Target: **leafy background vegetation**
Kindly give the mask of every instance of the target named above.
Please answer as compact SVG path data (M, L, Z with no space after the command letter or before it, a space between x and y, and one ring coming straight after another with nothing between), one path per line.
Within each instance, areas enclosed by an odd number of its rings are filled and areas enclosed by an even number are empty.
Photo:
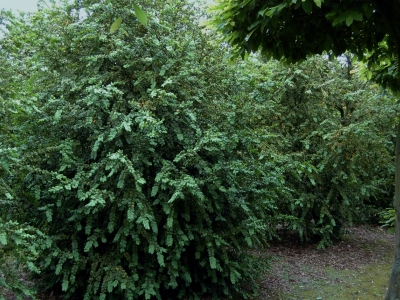
M394 171L393 161L394 125L398 107L393 96L385 90L359 79L351 54L341 60L330 60L324 56L315 56L297 66L287 66L255 56L229 64L225 57L227 45L214 45L211 34L197 24L205 17L202 9L184 1L157 4L153 1L140 1L148 16L147 26L135 18L129 1L101 2L88 0L40 9L36 14L16 16L2 10L0 19L6 28L1 39L0 130L0 252L0 284L25 296L46 290L61 294L67 299L198 299L203 296L215 298L250 298L256 293L258 275L268 270L268 259L257 256L253 252L288 231L295 231L304 242L317 238L321 248L340 238L345 225L360 223L377 224L381 212L392 204ZM19 268L31 272L35 280L35 286L24 286L18 279ZM123 21L118 29L110 31L110 27L120 17Z

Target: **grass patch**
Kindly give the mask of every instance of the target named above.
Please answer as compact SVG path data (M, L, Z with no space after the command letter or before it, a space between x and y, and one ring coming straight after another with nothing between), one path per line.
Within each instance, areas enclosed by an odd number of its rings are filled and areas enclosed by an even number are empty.
M323 272L323 277L309 281L305 280L295 280L297 283L291 286L291 291L284 294L276 298L276 300L288 300L292 299L301 300L334 300L338 299L349 300L362 300L383 299L385 295L390 273L391 263L382 264L373 264L360 267L355 270L336 270L330 267L325 268ZM306 274L313 271L304 267L303 270Z

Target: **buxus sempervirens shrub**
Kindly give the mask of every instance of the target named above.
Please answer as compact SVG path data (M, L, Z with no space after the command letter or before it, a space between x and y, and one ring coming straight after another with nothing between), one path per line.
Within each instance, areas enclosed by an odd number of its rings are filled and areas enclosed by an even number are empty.
M27 172L24 181L25 188L32 196L29 207L32 226L39 228L51 239L51 245L39 256L40 280L43 288L58 290L67 298L101 299L197 299L202 295L246 298L255 291L257 270L263 265L247 251L257 245L264 245L269 232L274 231L267 225L275 219L274 189L282 183L272 167L268 174L264 161L255 154L261 142L256 134L236 130L237 118L229 101L233 83L230 72L223 59L224 51L209 45L207 36L198 26L199 16L192 4L184 1L140 1L150 20L145 27L136 18L130 1L77 1L60 7L45 8L27 18L28 31L14 37L31 50L36 63L31 81L38 111L24 125L28 136L23 158ZM116 33L110 33L110 26L120 16L123 21Z

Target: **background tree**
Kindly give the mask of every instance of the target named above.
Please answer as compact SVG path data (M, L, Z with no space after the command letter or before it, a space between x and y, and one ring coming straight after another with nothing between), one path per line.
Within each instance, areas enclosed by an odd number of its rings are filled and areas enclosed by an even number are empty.
M238 83L250 97L245 101L239 100L235 101L237 114L241 109L248 114L242 114L241 127L245 122L253 124L244 127L269 134L275 138L263 147L259 157L269 157L269 164L274 164L285 180L285 190L277 191L280 195L276 204L280 213L292 217L280 224L280 228L297 231L303 241L318 238L320 247L328 245L334 240L341 237L343 224L350 225L354 224L377 223L380 211L390 205L393 193L394 170L392 150L394 142L395 120L392 116L398 112L395 98L389 93L382 93L381 88L368 82L360 80L352 65L342 60L328 61L324 56L314 56L297 65L285 66L274 60L265 62L256 56L252 56L236 71Z
M400 1L378 0L361 1L357 0L344 1L336 0L282 0L278 1L244 0L218 0L213 10L215 14L208 24L219 32L224 40L234 47L234 54L243 56L247 53L260 50L263 55L292 62L300 61L312 54L319 54L325 51L330 55L340 55L347 51L355 54L361 59L365 60L368 66L372 69L376 66L381 67L380 73L384 75L390 74L390 77L381 76L382 81L396 91L400 90L400 76L398 72L394 72L392 62L400 60ZM399 125L396 147L396 192L394 204L397 215L395 258L386 299L393 300L400 297L400 127ZM396 78L390 81L388 79Z
M5 39L0 42L0 71L2 75L0 79L0 117L2 121L0 127L0 256L0 286L1 286L20 295L33 296L33 291L27 282L21 281L21 272L40 273L36 263L39 252L46 248L47 239L41 231L26 222L30 219L26 211L31 207L29 203L31 198L28 193L21 190L27 170L23 168L24 162L22 156L23 150L29 137L21 125L32 120L31 116L38 112L35 102L35 98L32 92L30 78L35 68L34 61L29 48L19 48L24 44L23 40L13 40ZM10 12L0 11L1 36L7 35L3 25L11 25L7 21L16 21ZM19 35L16 33L26 32L26 28L21 22L18 26L13 26L14 36Z

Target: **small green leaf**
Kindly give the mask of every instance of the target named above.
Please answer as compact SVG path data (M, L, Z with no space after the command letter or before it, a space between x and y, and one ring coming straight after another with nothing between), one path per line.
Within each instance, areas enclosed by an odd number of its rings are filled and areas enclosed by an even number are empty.
M217 268L216 261L215 257L209 257L209 260L211 269L215 269Z
M64 280L62 284L62 291L67 291L68 289L69 282L66 280Z
M151 254L153 254L155 250L155 248L154 244L153 244L149 245L148 253L149 252Z
M165 266L164 259L164 255L163 257L162 253L158 252L157 255L157 260L160 266L163 267Z
M172 217L168 217L167 222L167 227L170 228L173 226L173 218Z
M144 219L142 225L143 223L144 228L148 230L150 229L149 220L148 219Z
M354 16L350 15L346 18L346 25L349 26L353 23L353 17Z
M241 278L241 277L240 273L233 269L232 271L231 269L230 275L230 279L232 284L234 284L238 281L237 280Z
M84 250L84 252L90 252L88 251L92 248L93 242L93 241L89 240L86 244Z
M362 14L357 12L353 12L352 16L354 20L359 21L363 21L363 16Z
M172 235L168 234L170 235L167 235L166 240L166 244L169 248L170 247L173 245L173 239Z
M341 23L342 22L344 21L339 17L337 17L333 19L332 26L336 26L336 25Z
M251 247L253 246L253 244L250 236L247 236L245 239L247 243L248 246Z
M314 4L315 3L317 7L321 8L321 0L314 0Z
M59 121L61 117L62 111L63 110L57 110L54 116L54 120L57 121Z
M140 23L145 26L147 25L147 14L138 6L134 3L134 7L135 13Z
M129 210L128 208L127 216L128 220L132 221L133 220L135 219L135 212L133 207L132 206Z
M55 272L56 275L59 275L62 269L62 264L60 263L58 264L57 264Z
M111 25L110 29L110 33L115 33L118 29L120 26L122 22L122 18L120 17L118 18L117 18L115 22Z
M157 195L159 188L159 186L153 186L151 192L151 196L154 197Z
M0 234L0 244L5 245L7 245L7 241L6 236L5 234Z

